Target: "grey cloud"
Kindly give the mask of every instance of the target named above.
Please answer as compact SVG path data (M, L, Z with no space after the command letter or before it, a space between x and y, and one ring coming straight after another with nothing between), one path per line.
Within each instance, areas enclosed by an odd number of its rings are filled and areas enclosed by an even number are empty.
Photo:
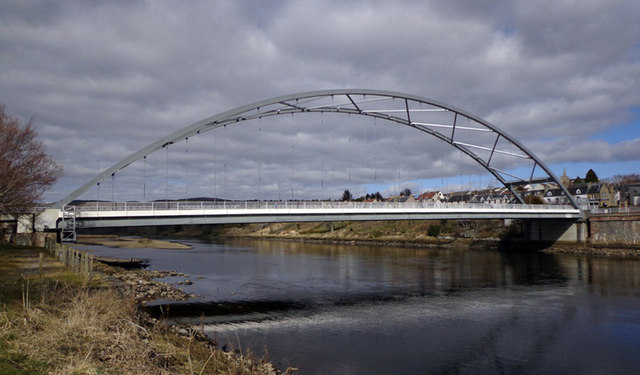
M614 1L474 2L374 1L261 2L226 1L183 3L169 1L69 2L4 2L0 7L0 101L9 112L25 119L34 117L37 128L51 153L65 166L67 174L49 194L53 200L110 165L166 134L216 113L258 100L294 92L331 88L357 87L395 90L432 98L482 116L514 136L549 162L637 160L637 139L616 144L588 139L617 125L638 120L630 108L640 104L640 65L638 21L640 6L636 2ZM118 175L119 187L140 197L141 174L148 174L150 194L162 195L166 184L178 194L188 187L178 180L187 173L194 194L220 189L251 195L256 183L256 166L265 192L282 194L288 184L308 195L342 191L345 184L404 183L414 179L477 173L477 167L442 142L407 131L395 132L393 126L350 117L323 115L256 121L190 139L188 159L182 143L150 156L145 164L136 163ZM174 170L170 183L164 179L166 159Z

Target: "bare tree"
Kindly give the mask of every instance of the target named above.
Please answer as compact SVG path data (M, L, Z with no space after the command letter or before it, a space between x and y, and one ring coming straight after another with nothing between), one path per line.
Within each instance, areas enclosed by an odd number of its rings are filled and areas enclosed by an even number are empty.
M30 213L35 208L46 188L55 182L62 172L61 168L51 157L46 154L43 143L37 140L37 135L31 126L31 121L24 126L20 120L5 113L4 107L0 105L0 215L8 215L15 216L26 213Z

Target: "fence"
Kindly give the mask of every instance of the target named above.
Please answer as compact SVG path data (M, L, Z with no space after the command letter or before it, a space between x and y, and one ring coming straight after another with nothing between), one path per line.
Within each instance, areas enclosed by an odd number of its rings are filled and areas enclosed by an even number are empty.
M79 250L67 245L57 243L56 241L50 238L45 238L45 247L70 269L73 272L84 275L87 279L92 279L93 273L94 256L85 251Z
M516 210L525 209L545 210L574 209L570 205L532 205L512 203L462 203L417 201L407 202L397 202L385 201L381 202L331 201L217 201L213 202L209 201L204 202L192 201L158 201L156 202L103 202L87 203L76 207L76 212L80 217L83 212L120 211L161 211L214 210L263 209L267 210L278 209L398 209L411 209L427 208L476 209L490 208L495 209L512 209Z

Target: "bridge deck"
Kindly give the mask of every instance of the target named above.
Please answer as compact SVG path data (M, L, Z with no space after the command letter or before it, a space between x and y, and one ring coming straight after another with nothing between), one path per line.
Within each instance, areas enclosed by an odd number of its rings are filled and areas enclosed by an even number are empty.
M581 211L570 206L506 204L455 204L420 202L286 202L264 202L248 201L241 202L103 202L78 206L75 217L78 227L90 228L97 227L214 224L321 221L456 219L578 219Z

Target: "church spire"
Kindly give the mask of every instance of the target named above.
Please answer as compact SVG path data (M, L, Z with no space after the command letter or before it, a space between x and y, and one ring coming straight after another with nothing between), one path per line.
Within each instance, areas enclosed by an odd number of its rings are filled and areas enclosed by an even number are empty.
M562 185L566 188L569 187L569 186L571 182L566 172L566 167L565 169L564 167L562 176L560 177L560 181Z

